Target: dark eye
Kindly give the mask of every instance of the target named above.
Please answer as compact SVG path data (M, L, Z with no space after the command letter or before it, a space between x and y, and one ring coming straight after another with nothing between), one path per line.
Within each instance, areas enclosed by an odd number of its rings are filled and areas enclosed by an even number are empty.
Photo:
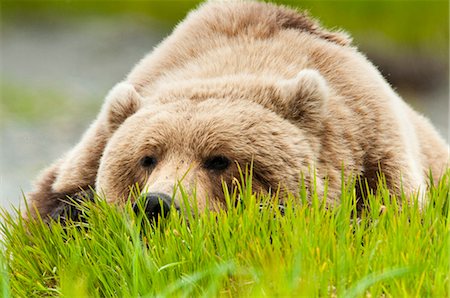
M151 156L144 156L140 161L140 165L145 168L150 168L154 167L157 163L157 159L155 157Z
M222 171L229 167L229 166L231 163L231 161L227 158L223 156L215 156L208 158L204 163L204 167L209 170L220 171Z

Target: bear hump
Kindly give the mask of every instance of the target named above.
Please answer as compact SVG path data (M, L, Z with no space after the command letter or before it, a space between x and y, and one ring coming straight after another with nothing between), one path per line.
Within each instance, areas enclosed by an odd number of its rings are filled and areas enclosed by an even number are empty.
M236 36L246 34L256 37L263 38L269 38L280 30L293 29L312 34L324 39L343 46L347 46L351 45L352 39L348 34L342 31L330 31L322 27L318 21L314 19L305 11L298 11L284 6L280 6L269 3L250 1L229 0L231 1L209 1L200 6L200 8L191 12L188 18L190 22L197 23L194 27L201 28L204 30L208 28L217 33L221 33L227 36Z

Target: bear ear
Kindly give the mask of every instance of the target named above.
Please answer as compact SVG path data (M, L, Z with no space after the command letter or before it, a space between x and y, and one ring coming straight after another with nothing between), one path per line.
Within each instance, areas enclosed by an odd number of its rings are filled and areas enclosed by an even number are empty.
M299 122L303 125L307 125L310 121L314 122L320 119L320 115L324 113L325 104L329 96L329 90L326 81L318 71L311 69L303 69L294 78L284 81L279 85L281 96L283 99L286 107L285 116L289 119Z
M125 82L121 82L112 89L107 96L102 110L104 111L106 118L107 128L109 132L113 132L129 117L139 110L142 104L142 97L138 94L133 85L129 83Z
M104 149L109 139L117 128L130 116L138 110L142 104L142 98L131 84L122 81L113 87L106 97L103 106L99 115L92 125L87 130L78 144L69 152L66 155L61 162L56 176L52 185L52 190L56 193L64 193L77 192L80 188L87 189L94 186L100 159Z

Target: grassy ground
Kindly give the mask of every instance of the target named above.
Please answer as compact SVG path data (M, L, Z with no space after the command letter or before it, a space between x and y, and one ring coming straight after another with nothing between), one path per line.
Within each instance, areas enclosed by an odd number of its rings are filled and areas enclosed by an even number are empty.
M0 125L5 122L26 123L40 123L39 120L46 119L55 119L55 121L62 118L67 117L67 111L70 111L70 116L74 116L79 121L93 118L100 105L95 97L86 99L82 101L68 100L68 95L58 91L44 88L41 89L28 87L24 88L17 84L5 82L7 80L0 80L1 99L0 104L1 117Z
M99 201L84 206L87 223L69 224L65 227L55 223L48 226L40 221L32 222L25 228L23 221L15 219L10 215L4 215L2 228L4 251L1 261L1 290L4 297L60 296L67 297L90 296L94 297L181 296L268 296L411 297L449 297L450 226L449 215L449 186L450 170L438 185L427 192L430 201L421 212L415 204L400 208L384 189L368 198L371 208L356 216L353 186L343 187L342 203L334 208L325 208L317 195L313 195L311 204L307 204L304 189L295 197L289 197L283 216L275 201L252 194L251 185L245 183L238 192L241 200L237 202L235 193L227 196L228 212L207 212L200 214L195 210L190 210L181 216L174 212L165 220L155 224L132 212L131 205L122 210Z

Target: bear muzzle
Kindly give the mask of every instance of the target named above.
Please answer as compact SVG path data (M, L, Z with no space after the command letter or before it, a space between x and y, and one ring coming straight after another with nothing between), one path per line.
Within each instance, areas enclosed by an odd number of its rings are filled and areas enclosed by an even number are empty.
M170 211L172 204L176 208L174 209L179 210L179 206L176 206L171 196L163 193L150 192L146 194L144 198L144 202L135 202L133 205L133 209L136 214L138 214L143 211L148 218L156 221L159 218L163 218L167 217Z

